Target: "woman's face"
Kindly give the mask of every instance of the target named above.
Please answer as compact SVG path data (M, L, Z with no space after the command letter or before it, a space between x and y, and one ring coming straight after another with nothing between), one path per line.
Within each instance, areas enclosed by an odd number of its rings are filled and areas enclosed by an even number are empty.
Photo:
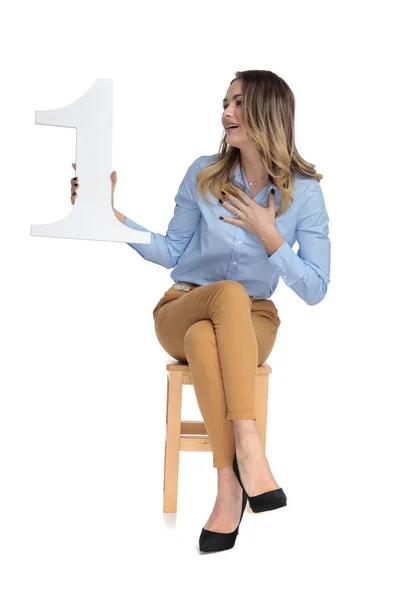
M222 122L226 135L227 142L230 146L239 147L240 144L248 140L243 121L242 112L242 87L241 83L238 79L228 88L226 96L223 101L223 107ZM227 129L230 124L235 124L240 127Z

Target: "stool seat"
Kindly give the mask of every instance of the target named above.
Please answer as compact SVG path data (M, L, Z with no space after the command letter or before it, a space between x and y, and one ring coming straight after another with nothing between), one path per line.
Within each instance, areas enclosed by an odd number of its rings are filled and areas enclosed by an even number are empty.
M165 444L163 501L164 505L163 512L177 512L179 457L180 451L212 451L211 444L203 421L181 421L182 393L182 385L193 385L190 365L186 362L181 362L170 357L166 359L167 383L166 430ZM267 416L269 375L273 369L265 361L263 364L257 367L256 376L255 405L257 427L264 449L266 448L266 424Z

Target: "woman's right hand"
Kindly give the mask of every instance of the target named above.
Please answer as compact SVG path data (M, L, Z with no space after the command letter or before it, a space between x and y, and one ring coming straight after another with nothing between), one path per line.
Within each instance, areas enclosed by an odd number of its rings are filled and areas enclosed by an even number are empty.
M77 190L79 186L79 182L78 184L79 178L75 177L71 179L71 203L74 205L77 195ZM110 177L111 177L112 183L112 208L114 211L114 192L117 180L116 173L117 172L113 171ZM72 163L72 166L76 173L76 163Z
M74 205L75 200L77 196L77 190L79 186L78 182L79 178L75 177L71 179L71 203ZM76 163L72 163L72 166L76 173Z

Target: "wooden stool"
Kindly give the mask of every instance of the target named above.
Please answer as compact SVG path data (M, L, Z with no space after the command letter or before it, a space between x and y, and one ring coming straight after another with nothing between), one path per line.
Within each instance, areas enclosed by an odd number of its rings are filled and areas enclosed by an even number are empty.
M179 456L180 451L212 451L204 421L181 421L182 391L182 385L193 385L190 367L187 362L181 362L169 357L166 361L167 375L167 393L166 426L164 472L164 512L177 512ZM266 435L269 374L273 371L266 362L257 368L255 400L256 422L264 450L266 446ZM252 511L248 504L248 512Z

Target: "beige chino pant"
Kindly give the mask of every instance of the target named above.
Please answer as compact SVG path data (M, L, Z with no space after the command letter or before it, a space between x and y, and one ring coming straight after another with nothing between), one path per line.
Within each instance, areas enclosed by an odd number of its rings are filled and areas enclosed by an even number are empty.
M192 284L189 291L178 290L173 287L169 288L153 310L154 323L157 339L168 354L177 360L189 363L196 397L208 434L213 454L213 467L218 468L233 464L235 451L234 435L231 420L236 419L255 419L255 392L256 368L265 362L273 348L281 321L276 307L271 299L255 300L247 294L246 288L235 280L223 280L202 286Z

